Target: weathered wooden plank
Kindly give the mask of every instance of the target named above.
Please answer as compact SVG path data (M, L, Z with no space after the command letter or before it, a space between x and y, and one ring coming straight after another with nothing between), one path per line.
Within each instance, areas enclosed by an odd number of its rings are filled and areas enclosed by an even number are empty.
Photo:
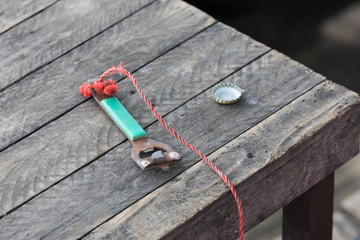
M332 240L333 220L334 186L334 172L329 175L308 190L283 207L283 221L282 236L284 240L315 240L319 239L326 240Z
M359 222L354 221L353 219L342 212L335 212L333 218L334 222L333 233L333 240L339 240L350 239L355 240L359 239L360 235L360 226Z
M348 197L344 199L341 203L341 209L358 221L358 222L360 226L360 190L358 191L357 191Z
M116 1L78 0L80 1L64 0L57 3L19 25L0 35L0 46L4 46L0 53L0 90L8 86L72 49L114 24L142 8L155 0L125 1L127 0Z
M129 71L135 70L213 23L214 19L181 1L158 1L128 18L64 56L27 77L20 82L10 87L0 94L0 104L4 107L0 108L0 150L26 136L58 116L82 102L84 98L77 93L77 89L84 81L101 75L103 71L114 64L119 64L120 60L124 60ZM238 53L245 51L242 55L245 59L231 67L221 66L229 70L238 67L250 60L265 48L260 45L254 43L254 47L260 47L258 52L253 46L239 50L228 50L223 54ZM232 41L225 37L218 36L214 38L214 43L220 43L220 41ZM194 50L203 52L210 49L206 47ZM200 55L194 59L200 59ZM168 34L163 34L164 30Z
M122 144L109 152L104 156L68 177L63 181L44 192L15 211L2 218L0 222L0 228L5 237L15 234L16 238L23 238L28 234L32 234L36 237L58 238L68 236L72 238L79 237L161 185L198 161L198 159L165 131L157 122L147 129L149 136L170 144L183 155L183 160L174 166L170 172L152 171L142 172L130 158L128 154L131 149L130 142ZM317 84L323 81L323 77L292 61L283 55L274 51L269 53L227 78L225 82L233 82L238 84L246 90L243 100L237 104L229 106L220 105L214 102L210 96L210 89L201 94L166 116L167 121L182 135L192 143L199 147L205 154L209 154L250 128ZM160 77L159 81L167 82L161 89L153 83L144 92L149 92L156 103L162 105L159 101L164 101L166 105L171 106L169 98L177 99L183 95L187 95L191 86L193 90L205 81L212 81L212 77L207 77L205 69L221 69L212 65L221 61L214 61L205 54L204 58L211 64L206 67L199 62L192 64L182 64L175 50L159 59L166 65L150 64L146 70L139 72L138 79L142 79L151 72L157 72L157 76L152 76L147 80L156 82L155 78ZM144 111L139 101L124 99L124 106L130 106L135 105L143 115ZM60 160L54 159L61 168L69 161L63 156ZM77 150L79 143L73 142L72 154L79 158ZM179 77L177 73L183 71L188 76L194 76L178 81ZM4 197L15 196L14 187L10 188ZM197 71L205 74L198 78L190 73ZM94 116L90 117L95 126L101 121L94 122ZM170 61L172 52L174 57L172 63L164 63ZM92 126L87 126L86 130L92 132ZM170 70L168 66L179 66ZM82 133L73 128L77 135ZM201 41L200 45L208 45ZM144 119L144 115L136 119ZM176 75L164 73L167 71ZM81 153L87 153L82 148ZM31 216L35 211L37 216ZM208 82L203 86L210 86ZM140 113L130 112L135 115Z
M344 162L358 151L358 128L360 100L356 94L329 82L325 82L294 101L209 156L212 161L226 174L236 186L243 204L245 224L245 229L248 230L278 209L295 198ZM159 239L163 237L167 239L235 239L238 234L238 215L236 205L229 191L216 174L211 171L204 162L199 162L169 182L157 189L93 231L84 239Z
M93 101L89 101L31 135L22 141L8 148L0 153L0 157L2 164L0 171L0 211L2 215L100 155L125 140L124 136ZM136 74L145 93L151 93L149 97L154 104L162 103L158 108L160 114L166 114L214 84L268 50L268 48L222 24L216 24L170 52L140 70ZM137 94L132 95L133 87L130 81L123 81L118 96L123 104L142 126L146 126L154 121L154 117ZM82 101L77 91L77 87L83 79L78 79L65 86L76 88L69 95L77 95L72 98ZM54 111L58 110L55 103L63 99L55 98L44 111ZM31 111L27 112L26 108L22 107L25 116L24 120L29 121ZM276 61L283 62L288 60L278 56ZM44 101L44 97L38 97L37 102L39 104ZM57 88L57 82L51 81L55 85L54 92ZM315 81L322 81L318 78L314 77ZM225 41L226 45L220 45ZM311 85L311 79L307 79ZM289 65L284 63L284 67Z
M0 1L0 34L5 31L27 19L28 18L50 6L60 0L31 0L25 1L20 0L16 1Z

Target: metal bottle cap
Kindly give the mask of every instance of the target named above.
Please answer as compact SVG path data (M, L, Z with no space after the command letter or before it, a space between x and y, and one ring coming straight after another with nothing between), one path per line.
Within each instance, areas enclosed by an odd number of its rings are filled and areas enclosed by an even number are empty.
M212 91L212 94L215 101L221 104L229 104L237 102L240 98L242 94L242 89L239 87L233 84L229 83L216 84Z

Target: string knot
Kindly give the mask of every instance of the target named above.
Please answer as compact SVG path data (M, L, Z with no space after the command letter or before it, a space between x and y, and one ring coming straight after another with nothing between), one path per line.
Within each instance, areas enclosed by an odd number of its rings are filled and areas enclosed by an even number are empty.
M81 85L78 92L86 97L90 97L91 95L91 88L95 90L96 92L111 96L111 95L115 94L118 90L118 88L117 83L110 79L106 81L102 81L104 80L102 79L96 81L92 84L85 82Z

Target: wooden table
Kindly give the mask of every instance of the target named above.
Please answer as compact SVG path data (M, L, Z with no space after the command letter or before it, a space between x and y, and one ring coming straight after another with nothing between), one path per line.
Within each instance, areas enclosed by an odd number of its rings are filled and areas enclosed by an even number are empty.
M120 89L117 97L153 139L168 143L181 153L184 158L167 172L156 170L143 171L130 159L131 144L93 99L86 99L78 93L78 87L85 81L99 76L106 69L122 60L129 71L133 72L141 87L167 122L185 138L210 158L233 182L243 203L246 230L250 229L277 210L284 207L284 239L331 239L333 185L334 171L359 152L359 96L272 49L225 25L184 2L173 0L102 1L92 0L37 0L26 2L0 2L0 80L0 150L0 239L7 239L160 239L235 239L238 235L238 215L235 202L225 184L194 154L175 139L158 123L134 89L130 80L118 78ZM227 106L215 103L210 94L212 87L219 82L234 83L246 90L238 103Z

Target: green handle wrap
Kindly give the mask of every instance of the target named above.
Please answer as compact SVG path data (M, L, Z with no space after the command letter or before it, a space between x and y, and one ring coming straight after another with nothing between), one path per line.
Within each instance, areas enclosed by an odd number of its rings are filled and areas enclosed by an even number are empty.
M112 119L120 128L127 136L129 140L134 141L145 138L148 136L144 129L139 125L136 121L125 108L116 97L111 97L113 98L108 98L100 101L100 103L105 110Z

